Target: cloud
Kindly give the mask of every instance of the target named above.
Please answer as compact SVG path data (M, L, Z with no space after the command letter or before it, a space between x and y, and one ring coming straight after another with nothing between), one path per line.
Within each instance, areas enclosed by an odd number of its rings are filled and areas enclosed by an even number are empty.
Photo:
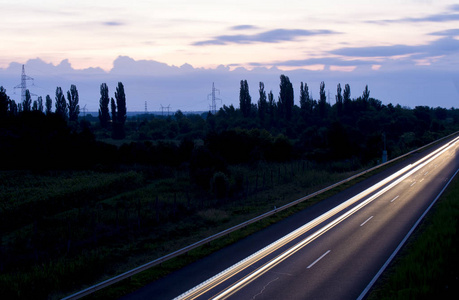
M444 13L435 14L422 17L412 17L399 19L387 20L372 21L368 21L368 23L384 24L389 23L397 23L401 22L408 23L431 22L442 22L455 21L459 20L459 13L455 13L459 11L459 5L452 5L448 7L448 12Z
M430 33L430 35L443 36L451 37L458 36L459 36L459 29L451 29L447 30L441 31Z
M251 25L236 25L238 26L234 26L229 29L234 30L236 31L239 30L246 30L253 29L257 29L258 27Z
M344 67L349 67L365 65L372 65L380 63L380 61L376 60L349 59L345 59L338 57L324 57L322 58L315 58L300 60L291 60L278 62L274 63L275 66L282 67L282 66L287 67L301 67L315 65L337 66ZM256 63L252 64L255 66Z
M300 37L322 35L338 34L339 33L334 31L328 30L314 30L292 29L273 29L275 30L266 31L261 33L250 35L238 34L240 35L224 35L216 37L213 39L194 43L193 45L197 46L216 45L223 45L232 43L237 44L265 43L278 43L287 41L291 41L295 40Z
M397 56L414 56L417 58L437 56L452 54L456 53L459 48L459 40L449 37L445 37L424 45L417 45L413 46L405 45L380 46L366 47L349 47L337 49L330 52L331 54L349 57L363 57L367 58L376 57L389 58Z
M124 24L125 23L114 21L109 21L101 23L106 26L123 26Z
M338 49L331 51L332 54L351 57L390 57L411 54L413 54L419 51L419 47L414 46L402 45L393 45L391 46L383 46L361 47L347 47Z

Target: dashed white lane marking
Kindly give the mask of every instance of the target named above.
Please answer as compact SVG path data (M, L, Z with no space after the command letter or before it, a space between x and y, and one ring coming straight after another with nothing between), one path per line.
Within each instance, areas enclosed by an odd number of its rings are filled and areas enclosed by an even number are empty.
M370 217L365 221L361 224L360 223L361 228L363 226L375 216L372 216Z
M326 252L321 256L317 259L311 264L307 267L307 269L311 268L313 266L318 262L330 252L332 250L329 250Z
M391 203L395 201L395 200L399 198L399 195L398 195L390 201Z
M410 187L414 186L416 183L416 181L413 181L415 182L411 183Z

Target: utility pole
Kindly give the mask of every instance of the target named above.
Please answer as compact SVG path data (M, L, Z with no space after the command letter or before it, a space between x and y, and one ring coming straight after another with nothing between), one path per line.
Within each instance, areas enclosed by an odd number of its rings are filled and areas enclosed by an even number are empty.
M216 112L216 100L222 101L221 99L216 97L216 93L217 91L220 96L220 90L215 88L214 83L212 83L212 93L208 95L208 101L210 96L212 101L212 102L210 106L210 110L214 115Z
M31 81L35 80L33 78L26 75L25 72L25 67L23 64L22 66L21 83L13 88L16 89L21 89L21 102L24 102L26 98L27 83L27 80L31 80ZM31 93L30 95L33 96L38 96L36 95Z

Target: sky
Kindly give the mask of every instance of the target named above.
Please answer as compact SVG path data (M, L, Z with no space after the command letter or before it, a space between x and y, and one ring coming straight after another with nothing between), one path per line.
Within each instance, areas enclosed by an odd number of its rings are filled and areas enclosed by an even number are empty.
M300 82L307 82L313 97L318 98L320 81L324 81L330 94L329 101L333 104L337 84L351 84L351 96L358 97L368 83L371 96L384 102L411 107L418 105L459 107L459 5L457 1L399 0L372 1L362 0L337 1L333 0L307 1L234 0L205 1L201 0L135 1L101 0L93 1L18 0L12 1L0 0L3 15L0 19L0 85L4 86L12 99L20 100L20 92L13 88L20 83L21 65L25 65L27 75L35 79L27 82L32 93L44 97L46 93L54 97L55 87L60 86L67 91L73 83L80 91L80 105L97 112L99 100L99 87L102 82L108 83L112 95L119 80L125 85L128 110L143 111L148 103L148 110L157 110L162 106L169 106L172 111L180 109L186 111L207 110L210 103L208 97L214 81L221 100L217 105L238 105L239 82L244 79L248 80L253 103L258 100L258 83L263 80L266 88L278 94L279 76L284 73L291 79L298 99Z

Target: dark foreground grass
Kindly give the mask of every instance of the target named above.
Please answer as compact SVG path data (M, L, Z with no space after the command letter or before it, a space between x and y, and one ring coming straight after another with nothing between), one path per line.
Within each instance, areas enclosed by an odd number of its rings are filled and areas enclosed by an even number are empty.
M444 194L402 249L401 253L397 256L380 278L368 296L369 300L384 299L459 299L459 222L459 179L457 175Z

